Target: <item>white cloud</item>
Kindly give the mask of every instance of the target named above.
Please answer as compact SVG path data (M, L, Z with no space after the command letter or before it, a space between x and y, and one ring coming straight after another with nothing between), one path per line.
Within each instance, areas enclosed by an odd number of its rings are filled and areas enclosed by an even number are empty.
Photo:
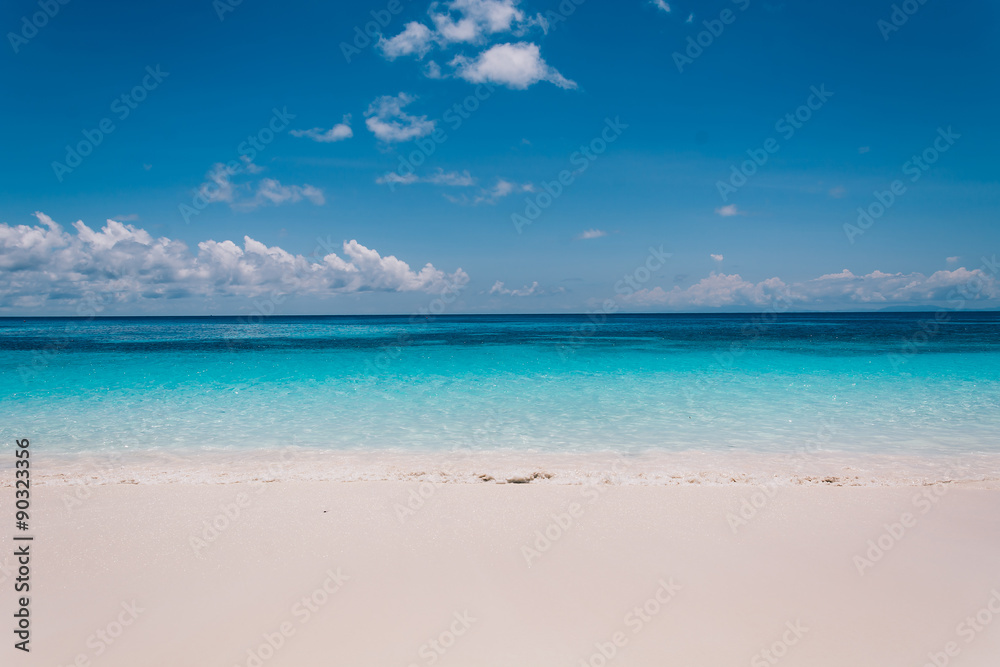
M196 196L208 203L226 203L235 210L249 211L266 204L278 205L290 202L294 203L306 199L316 205L324 205L325 199L322 190L310 184L285 186L275 179L264 178L256 182L233 183L232 176L258 173L264 170L245 158L240 167L233 169L222 163L216 163L206 175L208 180L197 189Z
M224 163L216 163L206 174L207 180L197 189L197 196L209 203L215 203L219 202L232 203L235 197L235 188L229 177L240 172L230 170Z
M407 141L424 136L433 132L435 125L434 121L429 121L426 116L412 116L402 109L418 98L402 92L395 96L382 96L373 101L365 113L366 125L376 138L387 143Z
M715 212L719 215L724 217L728 217L742 214L742 210L740 212L735 204L731 204L715 209Z
M420 59L436 48L446 52L456 45L472 45L483 47L495 39L520 38L536 27L548 34L549 23L540 13L529 17L520 7L520 0L449 0L445 2L431 2L428 12L433 28L416 21L407 22L403 31L390 38L381 38L377 45L386 59L393 60L402 56L413 56ZM519 42L515 44L498 44L471 57L460 55L454 57L449 64L456 69L459 77L474 83L492 82L518 89L524 89L538 81L549 81L562 88L575 88L576 84L563 76L540 57L538 45L528 42ZM446 78L440 65L432 60L422 69L426 77L434 79ZM659 7L669 9L664 0L654 0Z
M432 48L434 36L432 31L426 26L418 22L414 21L406 24L404 31L389 40L383 37L378 41L378 47L389 61L401 56L415 55L420 59Z
M539 81L547 81L562 88L576 88L576 83L565 78L541 58L539 46L528 42L498 44L481 53L475 58L469 59L464 56L457 56L451 63L457 70L457 76L472 83L494 83L516 89L525 89Z
M950 256L945 259L949 263L956 263L960 260L960 256Z
M534 26L545 26L545 20L540 16L528 17L518 6L520 0L452 0L443 3L433 2L427 11L434 29L417 21L407 22L403 31L391 38L382 37L378 43L379 49L388 60L411 55L421 58L436 47L446 48L455 44L483 44L492 36L506 34L521 35ZM433 78L440 73L439 69L426 72Z
M511 194L522 192L534 192L534 186L530 183L518 183L501 178L498 178L495 184L490 188L480 188L477 194L472 197L464 194L458 197L446 194L445 198L453 203L463 205L495 204L501 199ZM476 181L461 183L471 185ZM468 171L463 173L468 176Z
M691 12L685 22L689 24L693 23L694 18L694 14L692 13Z
M747 281L737 274L712 273L697 283L683 289L677 286L668 291L660 287L641 290L620 298L625 303L644 306L665 306L679 308L708 307L764 307L776 302L806 307L878 307L901 304L928 304L948 302L959 297L974 301L992 301L1000 298L1000 284L994 276L980 269L970 270L959 268L952 271L939 271L929 276L920 273L890 274L876 271L860 277L847 270L802 282L787 284L776 276L756 283Z
M258 182L253 198L247 201L235 204L236 208L252 209L267 203L278 205L288 202L299 202L304 198L316 205L321 205L325 204L325 198L321 190L313 186L307 184L303 186L285 186L275 179L265 178Z
M392 255L385 257L353 240L342 242L342 255L317 249L314 259L292 254L278 247L270 247L244 236L242 248L231 241L202 241L193 253L184 242L156 237L139 228L111 220L98 232L79 221L73 224L74 234L66 231L45 214L35 213L39 224L11 226L0 222L0 307L28 308L56 304L66 305L101 294L110 296L118 302L133 302L148 299L196 297L255 296L268 293L325 295L371 291L440 293L444 289L467 283L469 277L460 268L449 275L429 264L417 271Z
M467 187L475 184L475 180L467 170L460 172L444 172L440 167L437 171L426 178L426 182L442 185L461 187Z
M607 232L602 230L596 229L588 229L581 233L577 238L583 240L600 238L601 237L607 236Z
M721 262L724 260L724 256L721 254L710 254L710 256L713 260L717 262Z
M494 204L500 199L514 193L534 191L534 186L529 183L518 183L500 178L499 177L492 188L481 190L472 203L475 205L481 203Z
M661 10L668 13L671 11L670 5L663 0L652 0L652 4Z
M535 296L545 292L539 289L538 281L534 281L531 286L525 286L520 289L510 289L505 287L504 282L497 280L488 292L492 295L499 295L519 297Z
M432 3L430 11L431 19L442 42L453 42L476 43L481 42L485 36L514 31L520 23L525 22L525 14L517 7L519 0L453 0L444 4L448 9L444 12L436 12L437 5Z
M290 130L289 132L292 136L299 137L306 137L322 143L327 143L341 141L353 137L353 132L350 126L350 114L344 116L342 122L335 125L329 130L324 130L318 127L305 130Z
M387 172L385 175L376 179L376 183L381 184L406 185L412 184L418 182L420 179L414 174L401 175L395 172Z
M395 172L390 172L376 179L376 183L383 184L409 185L416 183L427 183L439 185L458 187L467 187L475 185L475 180L467 170L460 172L455 171L446 172L439 168L426 177L419 177L415 174L401 175Z
M439 64L432 60L427 63L423 69L424 74L427 78L434 79L438 79L445 78Z

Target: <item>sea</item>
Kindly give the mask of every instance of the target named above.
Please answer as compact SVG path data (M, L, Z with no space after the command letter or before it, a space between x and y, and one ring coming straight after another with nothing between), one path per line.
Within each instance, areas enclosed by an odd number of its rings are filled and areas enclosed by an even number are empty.
M837 462L881 461L881 474L890 474L901 460L923 469L948 466L945 477L1000 478L1000 313L992 312L528 315L237 317L0 318L0 453L23 437L48 458L51 470L104 460L109 468L142 460L145 472L165 474L172 468L237 470L242 462L267 460L275 452L294 452L310 471L322 465L349 467L357 479L378 468L383 475L420 473L430 462L460 455L479 462L477 478L494 478L486 461L491 455L520 469L542 468L534 462L616 456L636 460L684 461L686 475L714 460L729 460L723 478L742 460L770 461L800 455ZM393 456L423 461L419 467L390 464Z

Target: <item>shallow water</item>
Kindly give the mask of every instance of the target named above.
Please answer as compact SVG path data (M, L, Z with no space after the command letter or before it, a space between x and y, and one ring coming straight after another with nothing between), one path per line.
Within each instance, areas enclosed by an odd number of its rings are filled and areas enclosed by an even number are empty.
M907 314L711 315L614 316L595 324L587 316L451 316L416 322L407 317L274 317L255 324L240 318L0 319L0 378L4 408L3 447L19 436L56 453L237 451L290 445L317 449L431 452L457 449L562 452L628 451L785 452L803 449L894 455L1000 453L1000 313Z

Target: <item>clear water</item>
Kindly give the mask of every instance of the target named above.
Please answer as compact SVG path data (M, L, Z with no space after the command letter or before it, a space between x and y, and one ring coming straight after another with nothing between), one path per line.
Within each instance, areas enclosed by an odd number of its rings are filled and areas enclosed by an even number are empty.
M625 450L785 452L806 446L836 451L895 454L1000 452L1000 313L948 313L944 322L926 314L696 315L616 316L595 324L587 316L454 316L416 322L407 317L274 317L253 325L237 318L0 319L0 376L3 444L22 436L60 452L239 450L289 445L323 449L432 451L456 448L591 452Z

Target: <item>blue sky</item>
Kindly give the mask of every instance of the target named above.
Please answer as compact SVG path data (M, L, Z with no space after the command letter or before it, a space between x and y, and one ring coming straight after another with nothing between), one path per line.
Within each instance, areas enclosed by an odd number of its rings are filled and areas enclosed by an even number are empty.
M865 309L929 304L966 308L999 306L998 252L997 88L1000 53L997 8L988 2L909 4L894 17L893 3L648 2L471 0L328 3L203 0L154 3L18 2L0 9L3 173L0 179L0 314L287 313L538 312L806 309ZM934 164L913 164L925 152Z

